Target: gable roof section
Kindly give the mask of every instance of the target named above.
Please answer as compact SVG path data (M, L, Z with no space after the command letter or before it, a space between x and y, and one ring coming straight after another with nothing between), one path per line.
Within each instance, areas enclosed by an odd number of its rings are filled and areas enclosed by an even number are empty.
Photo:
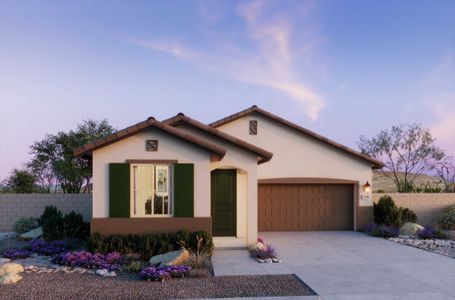
M254 153L259 157L258 163L260 164L268 161L273 157L273 153L249 143L228 134L222 131L208 125L202 123L196 120L184 115L183 113L180 113L175 116L168 119L162 121L162 122L171 126L176 126L182 123L186 123L221 139L231 143L241 148Z
M221 147L196 136L189 134L156 120L152 116L146 120L116 132L105 137L86 144L80 147L73 149L74 155L79 156L93 152L93 151L131 136L140 132L150 127L154 127L183 140L193 144L214 154L220 158L224 157L226 150Z
M249 115L253 113L257 113L300 132L345 152L359 158L369 162L375 169L384 167L384 163L369 156L359 152L316 133L291 122L271 113L260 108L254 105L252 107L226 117L214 122L208 125L216 128L222 125L238 119L244 116Z

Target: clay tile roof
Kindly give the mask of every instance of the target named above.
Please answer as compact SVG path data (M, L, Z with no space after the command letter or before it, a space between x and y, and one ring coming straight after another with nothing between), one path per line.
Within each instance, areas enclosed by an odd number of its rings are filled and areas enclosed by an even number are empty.
M329 145L339 149L345 152L361 159L367 161L371 164L373 168L382 168L384 165L384 163L369 156L359 152L316 133L291 122L271 113L260 108L255 105L244 110L221 119L209 124L210 126L215 128L245 116L253 113L257 113L300 132Z
M196 120L184 115L183 113L180 113L175 116L170 118L163 121L162 122L171 126L175 126L182 122L193 126L211 134L221 139L229 142L239 147L248 151L252 152L257 155L259 159L258 162L263 163L268 161L273 157L273 153L249 143L228 134L222 131L208 125L202 123Z
M154 127L188 142L207 150L221 158L225 155L226 151L224 148L193 135L186 133L166 124L155 120L152 116L146 120L121 130L102 138L73 149L74 154L77 156L88 154L97 149L101 148L118 141L133 135L149 127Z

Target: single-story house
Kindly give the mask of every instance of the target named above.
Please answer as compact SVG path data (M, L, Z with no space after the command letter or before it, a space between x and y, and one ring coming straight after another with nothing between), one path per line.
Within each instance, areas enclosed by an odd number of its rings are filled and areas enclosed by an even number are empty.
M93 165L93 213L90 230L107 234L140 234L179 230L185 228L191 231L204 230L213 234L215 247L243 247L255 242L259 231L358 230L372 219L371 182L373 169L382 167L383 163L257 107L257 105L207 125L180 113L173 117L162 121L151 118L74 150L76 155L91 157Z

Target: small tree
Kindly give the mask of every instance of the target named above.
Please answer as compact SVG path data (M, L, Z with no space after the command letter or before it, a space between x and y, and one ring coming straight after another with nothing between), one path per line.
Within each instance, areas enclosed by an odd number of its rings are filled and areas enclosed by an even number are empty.
M114 128L105 119L99 122L92 120L85 120L83 123L78 125L76 130L72 130L68 132L60 132L56 134L49 134L42 140L34 143L31 147L32 160L28 165L31 170L35 173L39 183L46 191L50 191L52 187L56 188L58 184L65 193L79 193L85 182L85 187L84 192L89 192L90 181L92 174L92 167L89 159L81 157L75 157L73 153L74 148L102 137L114 132Z
M8 178L3 181L6 186L6 190L11 192L18 193L32 193L37 191L36 178L33 174L26 170L13 169L13 170Z
M441 180L444 185L444 187L443 191L447 193L455 193L455 165L452 157L447 157L446 159L439 164L436 170L436 172L438 176Z
M432 136L430 130L418 124L402 124L397 126L393 126L390 130L383 130L378 134L370 139L361 136L358 145L360 149L363 153L382 161L385 163L385 167L381 170L384 175L395 183L398 192L412 192L415 178L423 173L434 171L438 165L447 156L440 148L435 145L435 140Z

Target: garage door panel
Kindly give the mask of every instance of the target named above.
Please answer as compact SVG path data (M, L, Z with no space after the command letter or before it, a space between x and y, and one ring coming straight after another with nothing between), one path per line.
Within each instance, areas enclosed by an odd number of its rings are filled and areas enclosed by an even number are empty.
M259 219L258 226L260 231L293 231L316 230L353 230L353 186L346 184L260 184L258 188L258 215Z

